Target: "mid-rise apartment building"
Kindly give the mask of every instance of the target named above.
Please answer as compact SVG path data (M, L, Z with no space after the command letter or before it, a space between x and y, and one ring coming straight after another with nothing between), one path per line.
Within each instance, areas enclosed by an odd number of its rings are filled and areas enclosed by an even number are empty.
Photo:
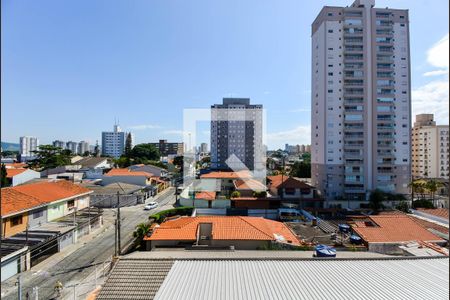
M261 170L265 168L264 150L262 142L262 125L263 120L262 105L256 104L250 104L250 98L224 98L222 104L216 104L211 106L211 167L214 169L231 169L236 170L242 168L242 164L250 170Z
M20 150L20 155L23 157L29 157L34 156L33 150L34 151L38 150L39 142L39 141L36 137L28 136L24 136L19 138Z
M77 154L78 148L78 143L73 141L68 141L66 144L66 145L65 149L69 150L73 153L71 154Z
M65 149L66 147L66 143L64 141L58 140L53 141L52 143L54 147L58 147L62 149Z
M120 157L123 154L125 146L126 133L122 131L118 124L115 124L112 132L102 132L102 156L110 156L116 158Z
M82 155L83 154L88 151L89 151L89 143L85 141L80 141L78 144L77 150L78 154Z
M208 151L208 144L206 143L201 143L200 147L199 152L203 153L207 153Z
M184 144L182 141L181 143L175 142L167 142L167 140L159 140L159 142L157 143L149 143L152 145L157 149L158 149L161 156L176 155L183 155L184 151Z
M412 172L413 178L449 178L449 125L436 125L433 114L420 114L416 116L416 121L412 130Z
M375 8L374 0L356 0L350 7L324 7L312 24L312 125L311 135L312 145L312 184L320 189L329 206L339 205L345 207L357 208L365 204L371 191L377 189L397 193L408 193L411 170L410 120L411 105L409 38L409 19L407 10L383 8Z

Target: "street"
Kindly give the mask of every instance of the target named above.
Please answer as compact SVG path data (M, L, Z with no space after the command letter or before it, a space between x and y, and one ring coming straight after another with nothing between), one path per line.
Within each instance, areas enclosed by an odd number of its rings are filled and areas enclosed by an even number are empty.
M61 253L58 253L32 268L32 269L20 274L22 278L22 294L24 300L28 291L31 296L34 287L38 287L39 299L50 299L55 296L54 291L55 282L60 281L63 285L63 296L68 299L74 299L69 297L69 294L73 295L76 288L68 288L71 286L79 284L81 282L85 283L85 279L91 274L96 272L96 268L100 269L105 261L110 260L114 252L115 232L114 223L115 213L116 209L104 209L104 225L100 230L95 237L87 241L80 240L76 245L81 243L81 247L68 255L64 255L60 258L53 258L59 254L63 254L65 250ZM135 226L148 220L148 216L159 211L171 208L175 202L174 188L169 188L153 199L148 199L147 202L154 201L158 202L159 206L155 209L147 211L142 210L145 204L129 207L125 207L121 208L121 230L122 248L132 240ZM17 275L2 283L2 299L18 299L17 288L16 284L18 275ZM94 288L95 282L86 282ZM55 259L60 259L60 261L55 261Z

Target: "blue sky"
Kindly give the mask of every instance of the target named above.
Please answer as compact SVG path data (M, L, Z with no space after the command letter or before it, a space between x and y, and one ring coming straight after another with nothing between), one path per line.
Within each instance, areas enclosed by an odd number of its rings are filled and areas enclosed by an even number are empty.
M309 143L310 103L310 25L323 5L349 6L352 1L300 1L296 0L276 1L224 1L161 1L39 0L3 0L2 5L2 79L1 141L17 142L20 135L36 135L44 144L56 139L94 142L101 139L101 131L112 129L115 117L119 119L121 127L134 133L138 142L154 141L160 138L176 141L181 139L183 108L207 108L227 96L250 97L254 103L263 104L267 110L268 148L281 147L285 143ZM435 112L439 123L448 122L448 0L400 0L382 1L378 0L376 7L406 8L410 10L413 104L413 112ZM207 130L203 130L203 140L208 142Z

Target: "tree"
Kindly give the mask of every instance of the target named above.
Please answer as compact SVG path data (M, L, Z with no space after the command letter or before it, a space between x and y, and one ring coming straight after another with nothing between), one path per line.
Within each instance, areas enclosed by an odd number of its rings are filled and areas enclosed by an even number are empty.
M90 155L90 152L89 151L85 151L82 155L82 156L86 157Z
M136 230L133 232L133 236L137 238L142 239L147 233L150 229L150 225L147 223L141 223L136 226Z
M95 157L99 157L100 153L99 148L98 141L97 141L95 146L93 156Z
M377 211L384 208L383 202L385 201L385 195L381 190L377 189L373 191L372 191L369 198L369 206L375 211Z
M184 158L184 156L176 156L175 158L174 156L173 163L172 161L173 165L174 165L179 168L180 172L184 171L183 170Z
M303 162L295 162L293 166L292 167L290 174L291 176L303 178L310 178L311 176L311 166L310 162L306 162L302 161Z
M160 155L158 149L154 146L153 145L148 143L143 143L145 144L139 144L133 147L133 148L130 153L129 158L134 159L135 162L141 163L145 163L146 161L153 160L158 160L160 159Z
M431 179L425 183L425 189L429 191L431 195L433 203L434 203L435 198L435 194L437 191L442 185L442 183L437 181L433 179Z
M310 163L311 161L311 153L307 152L303 153L301 157L305 163Z
M127 157L130 157L132 149L132 138L131 133L128 133L126 139L124 151L124 155Z
M57 167L71 164L71 160L72 154L70 150L63 150L62 148L56 147L52 145L42 145L38 147L38 150L32 151L35 155L37 157L29 162L30 167L34 169L44 170Z
M7 172L6 168L4 164L1 164L1 184L0 182L1 187L5 187L9 185L9 183L7 177Z

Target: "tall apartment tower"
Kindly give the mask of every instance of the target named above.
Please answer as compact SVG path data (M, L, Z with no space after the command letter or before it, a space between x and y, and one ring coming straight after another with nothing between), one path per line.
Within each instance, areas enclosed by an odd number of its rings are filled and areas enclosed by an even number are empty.
M436 125L433 114L420 114L416 116L416 121L412 130L412 174L414 179L419 178L440 178L449 179L449 125Z
M408 184L410 180L411 166L410 158L411 106L409 37L409 22L407 10L376 8L374 0L357 0L349 7L324 7L312 24L312 110L311 114L312 168L312 183L319 188L326 200L328 207L338 206L356 208L366 205L370 192L376 189L397 193L408 193Z
M78 154L78 144L77 142L69 141L66 144L66 149L71 151L73 155L74 154Z
M235 170L244 169L244 166L250 170L262 171L265 167L264 152L262 141L262 129L263 123L262 105L254 104L250 104L250 98L224 98L222 104L216 104L211 106L211 166L213 169L224 170L231 169Z
M125 146L126 133L122 131L118 124L115 124L112 132L102 132L102 155L106 156L110 156L116 158L120 157L123 154Z
M58 147L62 149L65 149L66 147L66 143L64 141L58 140L56 140L52 142L53 146Z
M35 137L27 136L22 136L24 137L20 137L19 141L20 147L20 155L23 157L30 157L35 155L32 151L36 151L38 148L39 144L39 140Z
M86 152L89 151L89 143L85 141L81 141L78 143L78 147L77 150L78 154L82 155Z

